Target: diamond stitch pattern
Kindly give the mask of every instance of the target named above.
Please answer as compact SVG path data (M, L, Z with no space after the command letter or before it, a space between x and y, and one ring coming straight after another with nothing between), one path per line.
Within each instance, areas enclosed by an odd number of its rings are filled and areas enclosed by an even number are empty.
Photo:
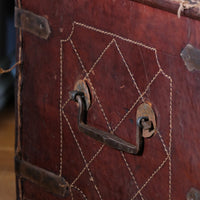
M104 36L112 36L113 38L107 47L107 49L102 50L103 54L99 58L95 65L89 64L84 60L84 65L82 60L86 59L81 57L78 48L78 42L76 45L70 38L62 44L65 45L71 42L72 47L82 69L80 77L84 76L89 81L93 91L95 103L91 106L94 108L88 111L94 112L94 109L100 110L104 119L104 129L108 129L110 131L114 130L114 134L120 135L123 131L123 126L134 123L132 116L135 116L135 110L138 104L146 99L150 100L154 99L150 96L154 83L162 72L162 78L168 87L167 90L171 87L172 80L170 76L166 75L163 71L157 59L156 49L151 48L144 45L105 31L76 22L74 22L75 30L77 26L79 26L89 31L100 33ZM165 176L171 176L171 168L166 163L170 162L169 156L171 156L170 144L172 140L168 138L171 133L171 116L168 122L170 130L165 133L165 137L163 137L163 131L160 135L158 134L151 139L145 141L145 149L142 157L125 154L124 157L117 151L106 146L98 149L96 154L89 160L90 156L85 159L85 149L83 152L84 140L80 139L86 137L76 129L76 130L80 137L75 139L76 145L81 153L85 166L80 174L77 174L77 181L79 181L81 176L87 171L89 173L90 177L88 181L93 180L94 182L94 187L97 192L99 199L109 199L114 197L114 189L120 190L122 195L125 193L129 196L124 199L148 199L149 197L143 194L151 181L156 177L160 177L162 170ZM151 80L147 79L146 88L141 88L137 84L134 74L134 68L128 65L124 51L120 49L121 43L132 45L134 45L138 48L143 49L143 54L140 51L140 56L143 55L145 51L150 51L154 55L152 63L156 61L155 71L151 71ZM113 171L113 176L119 175L119 170L122 177L121 184L113 182L105 183L100 183L98 176L106 176L106 171L108 170ZM111 101L107 97L111 93L111 97L115 98L115 92L119 92L121 95L120 89L122 89L126 97L130 94L130 99L112 99L111 106L106 105ZM142 174L143 179L141 177L140 168L150 162L152 162L153 168L147 170L146 174ZM147 150L153 147L155 151L154 155L160 153L161 160L157 160L149 155ZM103 156L104 154L108 155L112 162L115 163L116 168L114 169L109 168L109 160L104 160L108 158ZM123 191L122 184L131 184L132 188L128 191ZM171 108L172 94L170 89L169 94L170 92L169 104L167 104L169 111ZM64 109L64 113L69 113L68 107L69 103L67 102ZM73 122L69 122L69 126L73 127L78 125ZM113 80L111 85L106 82L106 78ZM165 143L169 142L168 149L166 153L165 149ZM104 184L110 187L109 191L105 192L107 188L104 187ZM131 133L135 133L135 125L130 129L134 129ZM115 189L111 187L112 184L117 184ZM134 136L128 134L128 140ZM113 70L112 74L107 73L110 65L109 72ZM72 40L80 40L73 36ZM95 114L89 113L94 119ZM168 188L168 193L171 194L170 187ZM82 192L83 199L87 198ZM127 133L122 137L127 138ZM109 59L115 59L111 63ZM115 107L116 104L119 103L119 107ZM130 171L134 175L130 177ZM72 117L68 114L67 119ZM167 116L172 115L171 111ZM148 55L148 64L150 58ZM168 198L168 194L166 194L166 199ZM130 142L134 143L135 139ZM140 60L144 60L143 56ZM92 123L92 119L88 120ZM128 180L122 179L126 177ZM171 183L169 178L169 180L169 186ZM79 187L79 192L82 190ZM121 42L117 43L119 39ZM67 98L63 101L66 102ZM93 50L95 52L95 46ZM91 68L87 66L91 65ZM104 75L110 75L107 77Z

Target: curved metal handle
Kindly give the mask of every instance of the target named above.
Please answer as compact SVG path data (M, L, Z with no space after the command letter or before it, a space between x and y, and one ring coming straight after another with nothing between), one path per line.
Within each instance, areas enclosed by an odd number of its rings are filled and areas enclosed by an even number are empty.
M137 124L136 131L136 145L131 144L122 139L115 135L108 132L105 132L101 130L99 130L94 127L87 125L87 113L86 104L85 100L84 93L79 91L72 91L71 90L70 95L71 100L78 102L79 106L79 113L78 122L79 130L84 133L93 138L115 149L132 154L133 154L137 155L142 153L143 149L143 139L144 141L142 134L143 129L151 129L152 125L151 121L146 116L138 118L136 124Z

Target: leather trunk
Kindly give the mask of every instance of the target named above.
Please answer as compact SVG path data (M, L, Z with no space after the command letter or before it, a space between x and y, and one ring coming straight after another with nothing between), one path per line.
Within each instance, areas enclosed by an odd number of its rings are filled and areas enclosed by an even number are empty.
M199 5L193 4L189 8L178 1L145 0L141 1L117 0L72 0L46 0L40 1L20 0L15 4L18 8L31 12L46 19L50 28L49 35L44 39L41 33L37 35L31 33L33 27L22 27L19 21L18 37L19 57L23 63L18 69L16 104L16 167L17 199L40 200L59 200L63 199L76 200L172 200L179 200L189 198L187 193L193 188L200 189L200 160L199 147L200 137L199 133L200 127L199 119L200 107L200 77L198 56L192 60L193 56L186 53L186 57L190 60L189 64L183 61L184 48L188 45L199 55L197 50L200 46L200 22ZM134 155L114 148L90 137L80 130L78 124L79 104L69 99L69 92L78 89L74 86L80 80L85 83L84 87L89 88L90 107L87 112L87 124L99 130L115 135L133 145L136 145L137 119L137 110L140 105L146 103L152 108L156 118L155 133L152 137L144 138L144 145L140 155ZM69 184L54 184L61 189L65 187L66 193L62 195L55 191L47 174L47 183L43 183L44 175L47 171ZM24 162L31 167L25 172ZM38 175L37 170L46 170ZM182 14L179 19L177 13ZM51 186L41 187L46 184Z

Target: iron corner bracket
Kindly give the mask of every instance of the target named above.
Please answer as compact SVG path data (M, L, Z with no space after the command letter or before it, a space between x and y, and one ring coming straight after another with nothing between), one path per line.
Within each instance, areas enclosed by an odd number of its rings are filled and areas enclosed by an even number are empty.
M48 39L49 36L51 32L50 27L48 21L45 17L37 15L34 13L27 10L22 9L17 7L15 7L15 27L23 30L33 34L38 37L44 39Z

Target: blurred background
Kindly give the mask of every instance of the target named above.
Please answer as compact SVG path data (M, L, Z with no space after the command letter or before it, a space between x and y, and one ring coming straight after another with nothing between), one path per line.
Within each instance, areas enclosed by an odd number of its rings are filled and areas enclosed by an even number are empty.
M14 142L15 123L14 100L14 93L15 73L15 69L10 73L4 74L0 74L0 200L12 200L16 199L15 196L15 185L14 162ZM3 69L7 69L11 67L16 62L15 58L16 38L14 24L14 0L0 0L0 65Z

